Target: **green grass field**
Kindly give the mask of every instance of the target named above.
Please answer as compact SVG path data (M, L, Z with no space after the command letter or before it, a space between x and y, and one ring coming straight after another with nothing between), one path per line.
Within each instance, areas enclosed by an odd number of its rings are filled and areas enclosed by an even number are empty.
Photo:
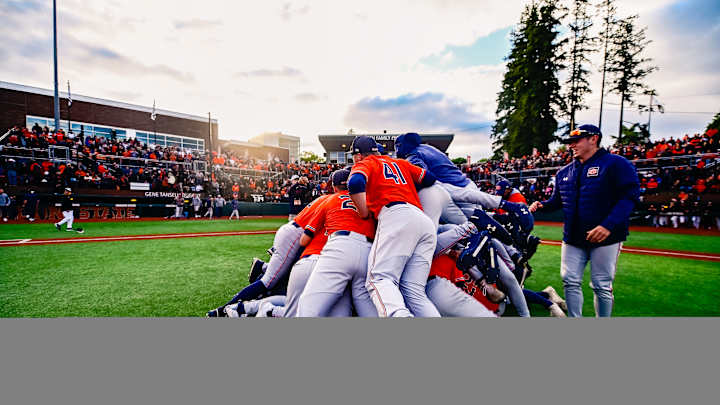
M265 250L272 244L273 234L234 236L33 246L0 247L0 317L142 317L203 316L207 310L223 303L247 283L247 275L252 256L266 257ZM720 316L720 267L717 263L670 258L621 254L615 285L616 316ZM284 223L284 219L249 219L241 221L153 221L84 223L86 233L82 235L57 231L49 224L0 225L0 239L34 239L126 235L274 229ZM656 233L633 233L626 245L720 253L720 238L715 237ZM559 273L560 247L541 246L532 261L534 272L526 284L527 288L539 290L552 284L562 295L562 286ZM535 234L548 239L561 239L561 229L556 227L539 226ZM585 274L585 316L593 314L592 292L587 285L590 277ZM546 310L532 306L533 315L546 316Z

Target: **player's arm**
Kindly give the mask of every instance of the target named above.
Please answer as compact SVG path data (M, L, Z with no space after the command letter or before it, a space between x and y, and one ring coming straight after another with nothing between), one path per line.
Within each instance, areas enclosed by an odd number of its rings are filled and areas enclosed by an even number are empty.
M540 202L541 201L536 201L531 204L529 208L530 212L534 212L538 210L538 209L542 210L553 211L559 209L561 206L561 200L559 190L558 180L560 177L560 171L556 175L555 187L553 189L552 195L548 200Z
M612 170L608 174L614 181L615 192L618 196L618 201L600 226L608 232L599 232L599 235L588 235L588 239L592 242L601 242L609 236L610 232L623 222L627 221L640 195L638 177L635 167L626 160L622 160L613 165Z
M307 246L318 231L324 226L326 215L326 207L329 200L322 201L313 205L311 214L305 227L299 243L303 247Z
M410 175L414 182L418 191L424 188L432 186L436 180L435 176L427 170L423 168L407 162L405 166L410 173Z
M364 219L369 218L369 212L366 200L366 189L367 183L366 174L363 172L353 172L348 180L348 189L350 197L358 211L359 216Z

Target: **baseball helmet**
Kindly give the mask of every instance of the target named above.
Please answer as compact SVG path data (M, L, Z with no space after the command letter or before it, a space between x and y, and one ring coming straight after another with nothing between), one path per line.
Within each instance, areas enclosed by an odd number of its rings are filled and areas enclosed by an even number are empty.
M378 152L378 146L376 142L373 138L366 136L362 135L354 138L350 150L351 154L367 153Z
M573 130L566 136L561 139L561 143L568 144L573 142L579 139L592 136L597 134L601 139L602 134L599 128L593 125L586 124L581 126L580 126Z

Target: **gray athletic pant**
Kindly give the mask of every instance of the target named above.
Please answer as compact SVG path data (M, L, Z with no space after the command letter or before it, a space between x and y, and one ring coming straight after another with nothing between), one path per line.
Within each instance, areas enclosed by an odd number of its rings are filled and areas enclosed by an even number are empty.
M611 317L614 299L612 284L616 273L617 263L622 244L621 242L610 245L591 248L581 248L563 242L561 249L561 276L563 280L565 296L568 308L568 317L582 317L583 297L582 288L583 272L589 260L591 268L591 281L590 285L594 292L594 304L597 317Z
M268 263L267 269L263 275L261 280L267 289L273 288L276 284L286 273L295 259L300 247L299 242L304 230L290 222L280 227L276 233L274 239L273 246L275 250Z
M522 289L512 271L514 268L514 263L510 257L506 246L497 240L492 239L492 244L496 251L498 258L497 264L499 271L498 277L503 285L507 289L507 294L520 317L530 317L530 312Z
M439 313L427 296L425 289L437 240L436 230L432 221L423 211L413 205L407 203L382 208L379 214L376 235L370 253L366 286L380 317L440 317Z
M292 268L289 277L285 305L284 317L298 317L298 306L300 298L320 256L318 255L311 255L302 258L296 262ZM328 315L331 317L350 317L352 314L352 304L349 290L346 289L341 297L335 304Z
M438 231L436 248L433 256L436 257L447 252L461 240L469 237L472 233L476 233L477 229L474 224L467 222L461 225L451 224L444 224L439 226Z
M359 317L378 317L377 311L366 287L367 267L368 256L372 245L365 236L351 231L350 235L331 235L324 247L300 298L298 310L299 317L327 317L333 308L350 286L353 303Z
M443 317L498 317L481 303L446 279L441 277L436 277L427 282L426 291L428 296Z
M445 222L459 224L466 222L478 205L487 210L498 208L502 197L489 194L479 190L474 182L470 181L466 186L460 187L453 185L439 182L449 193L457 209L450 209L447 215L442 216Z
M421 189L418 193L418 196L424 212L433 222L437 230L441 217L444 222L449 222L448 217L452 218L455 216L454 212L459 210L458 209L453 202L449 193L439 184L437 183L432 186Z

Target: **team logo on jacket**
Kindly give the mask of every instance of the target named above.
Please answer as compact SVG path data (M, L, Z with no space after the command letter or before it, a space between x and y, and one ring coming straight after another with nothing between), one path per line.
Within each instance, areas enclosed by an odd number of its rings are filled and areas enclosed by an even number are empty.
M594 177L598 176L599 172L599 167L592 167L588 169L587 174L588 177Z

